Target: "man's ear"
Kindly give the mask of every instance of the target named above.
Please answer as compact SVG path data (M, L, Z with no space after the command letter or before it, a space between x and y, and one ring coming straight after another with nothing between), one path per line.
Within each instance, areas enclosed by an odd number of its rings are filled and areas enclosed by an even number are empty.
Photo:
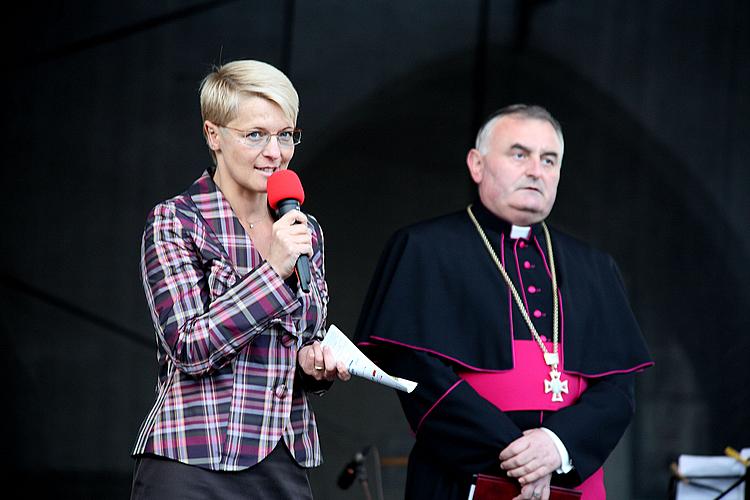
M476 148L472 148L467 155L466 162L471 176L475 183L479 184L481 182L483 175L484 166L482 154Z
M220 149L219 133L218 126L207 120L203 123L204 131L204 135L206 139L206 142L210 150L216 151Z

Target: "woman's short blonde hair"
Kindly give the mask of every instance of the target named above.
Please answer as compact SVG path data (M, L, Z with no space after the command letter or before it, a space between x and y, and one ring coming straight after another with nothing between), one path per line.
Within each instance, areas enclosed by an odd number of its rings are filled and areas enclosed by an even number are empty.
M253 96L259 96L270 100L278 105L284 114L292 123L296 124L299 108L299 97L293 85L285 74L270 64L254 60L238 60L217 67L202 80L200 87L200 102L202 119L221 126L231 122L237 115L241 98ZM210 151L215 163L215 153Z

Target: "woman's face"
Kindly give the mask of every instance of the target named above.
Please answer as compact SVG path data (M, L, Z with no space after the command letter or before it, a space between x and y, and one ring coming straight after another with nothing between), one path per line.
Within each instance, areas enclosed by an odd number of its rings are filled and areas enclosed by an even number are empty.
M218 126L210 122L206 122L210 145L216 154L217 164L214 180L226 195L230 192L243 195L267 192L267 178L276 171L287 168L294 153L294 146L282 147L274 134L292 130L295 124L286 118L280 107L275 103L262 97L252 96L241 99L237 116L224 126ZM250 146L241 139L252 132L271 134L268 143L262 146Z

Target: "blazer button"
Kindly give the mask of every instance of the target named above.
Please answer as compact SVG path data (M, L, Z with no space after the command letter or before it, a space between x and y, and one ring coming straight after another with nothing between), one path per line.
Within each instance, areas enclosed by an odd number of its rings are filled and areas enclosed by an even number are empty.
M287 388L285 384L280 384L282 385L277 386L275 390L275 396L280 399L284 398L287 392Z

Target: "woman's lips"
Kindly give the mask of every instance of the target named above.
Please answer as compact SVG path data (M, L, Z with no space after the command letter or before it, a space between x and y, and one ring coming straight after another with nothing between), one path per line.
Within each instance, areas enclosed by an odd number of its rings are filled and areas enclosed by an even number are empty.
M254 167L254 170L258 171L264 175L269 176L279 169L279 167Z

